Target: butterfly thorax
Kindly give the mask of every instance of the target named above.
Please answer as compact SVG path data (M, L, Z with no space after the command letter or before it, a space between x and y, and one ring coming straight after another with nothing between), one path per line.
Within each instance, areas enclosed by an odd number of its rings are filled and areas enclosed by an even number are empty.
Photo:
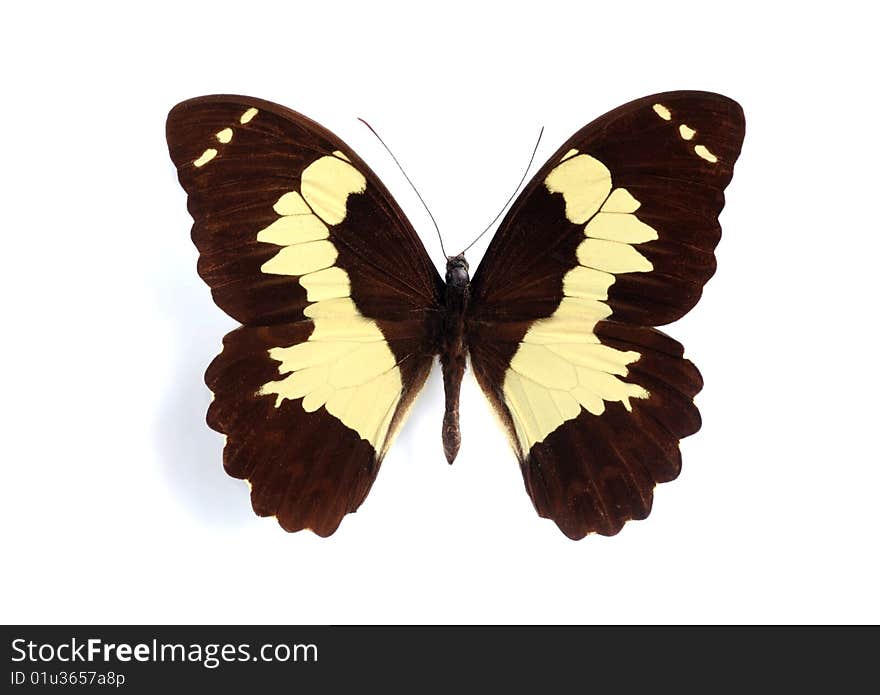
M442 435L445 456L451 465L459 450L461 439L459 424L459 398L460 388L467 361L467 341L465 327L465 314L470 296L469 266L462 254L447 259L446 274L445 311L440 356L444 380L445 396L445 410Z

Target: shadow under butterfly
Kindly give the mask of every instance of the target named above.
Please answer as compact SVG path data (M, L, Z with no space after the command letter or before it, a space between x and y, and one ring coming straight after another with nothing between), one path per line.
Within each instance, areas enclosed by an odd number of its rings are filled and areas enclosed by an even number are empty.
M440 277L409 221L380 180L346 143L312 120L274 103L242 96L206 96L180 103L166 121L169 148L194 219L192 237L200 253L198 268L219 307L243 325L225 336L223 350L208 367L205 381L215 396L206 416L210 427L227 435L223 464L230 476L249 480L255 513L275 517L287 531L308 529L327 537L363 502L386 454L438 356L447 397L442 429L443 450L451 464L459 450L458 398L467 360L505 429L536 510L575 540L593 532L615 535L627 520L648 516L655 484L676 478L682 468L678 441L700 429L700 416L692 401L703 381L680 344L655 328L678 319L694 306L715 269L714 249L720 238L718 218L744 135L743 109L729 98L707 92L677 91L645 97L615 109L578 131L545 163L510 206L472 279L464 254L447 257L445 279Z

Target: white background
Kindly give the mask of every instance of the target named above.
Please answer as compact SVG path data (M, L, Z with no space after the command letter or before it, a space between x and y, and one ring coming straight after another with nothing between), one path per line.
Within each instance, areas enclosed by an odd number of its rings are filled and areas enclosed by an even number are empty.
M858 3L750 11L740 4L573 2L385 4L379 2L263 4L241 0L131 10L124 4L17 5L5 13L0 44L4 86L0 111L3 340L0 618L5 622L742 622L878 621L878 457L877 442L878 122L876 23ZM463 449L453 468L445 463L440 444L441 384L435 373L362 508L327 541L306 532L292 535L251 513L246 485L221 471L222 438L203 424L209 395L201 375L234 322L217 309L196 273L189 218L164 139L164 116L178 100L214 92L251 94L293 107L331 128L370 163L399 199L437 262L442 259L428 219L383 150L355 117L370 119L402 160L442 226L450 252L459 250L493 217L519 178L541 124L547 127L538 158L543 161L577 128L619 104L653 92L686 88L714 90L738 99L747 113L747 136L723 215L718 270L695 311L667 330L684 344L707 382L698 399L705 426L683 444L684 470L678 481L659 487L650 519L628 524L617 537L571 541L533 512L513 456L471 377L463 389ZM473 268L486 246L469 253Z

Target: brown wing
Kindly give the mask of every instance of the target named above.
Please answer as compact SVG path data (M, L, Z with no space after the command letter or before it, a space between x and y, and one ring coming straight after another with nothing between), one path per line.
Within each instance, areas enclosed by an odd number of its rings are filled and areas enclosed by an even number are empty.
M427 375L436 349L437 320L443 283L408 221L377 177L355 153L332 133L296 112L265 101L239 96L208 96L184 102L172 109L167 122L167 143L194 220L192 237L200 253L198 272L209 285L217 305L245 325L225 337L224 349L209 368L205 379L216 396L208 412L208 425L228 436L223 460L228 474L251 481L253 507L259 515L273 515L289 531L308 528L323 536L334 532L345 513L355 510L369 491L382 458Z
M628 519L645 518L650 511L654 484L674 479L680 470L679 440L700 428L700 418L692 399L701 387L701 378L679 344L653 327L679 319L697 303L704 285L715 269L714 249L720 237L718 218L744 135L744 119L740 106L722 95L700 92L670 92L640 99L612 111L579 131L545 164L518 199L500 227L474 277L469 333L474 372L505 425L520 461L526 487L540 515L553 519L568 536L577 539L591 532L614 535Z

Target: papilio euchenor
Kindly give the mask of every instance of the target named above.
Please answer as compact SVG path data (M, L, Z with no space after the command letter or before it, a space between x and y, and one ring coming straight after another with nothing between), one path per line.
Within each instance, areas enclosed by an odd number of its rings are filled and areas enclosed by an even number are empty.
M308 529L327 537L364 501L386 453L438 356L447 393L442 442L450 464L459 450L458 394L467 359L506 430L536 510L574 540L592 532L615 535L627 520L647 517L656 484L674 479L680 472L679 440L699 430L700 416L692 401L703 382L679 343L654 328L680 318L694 306L715 267L714 249L720 238L718 218L744 135L743 110L732 100L710 92L678 91L646 97L617 108L573 134L531 179L502 221L471 281L464 255L447 258L445 279L440 277L417 234L384 185L356 153L331 132L292 110L259 99L237 96L207 96L180 103L166 121L168 145L195 222L191 234L200 254L198 269L220 307L243 325L225 336L223 350L207 369L206 381L215 396L207 414L208 425L227 436L223 461L229 475L249 480L255 513L275 517L286 531Z

